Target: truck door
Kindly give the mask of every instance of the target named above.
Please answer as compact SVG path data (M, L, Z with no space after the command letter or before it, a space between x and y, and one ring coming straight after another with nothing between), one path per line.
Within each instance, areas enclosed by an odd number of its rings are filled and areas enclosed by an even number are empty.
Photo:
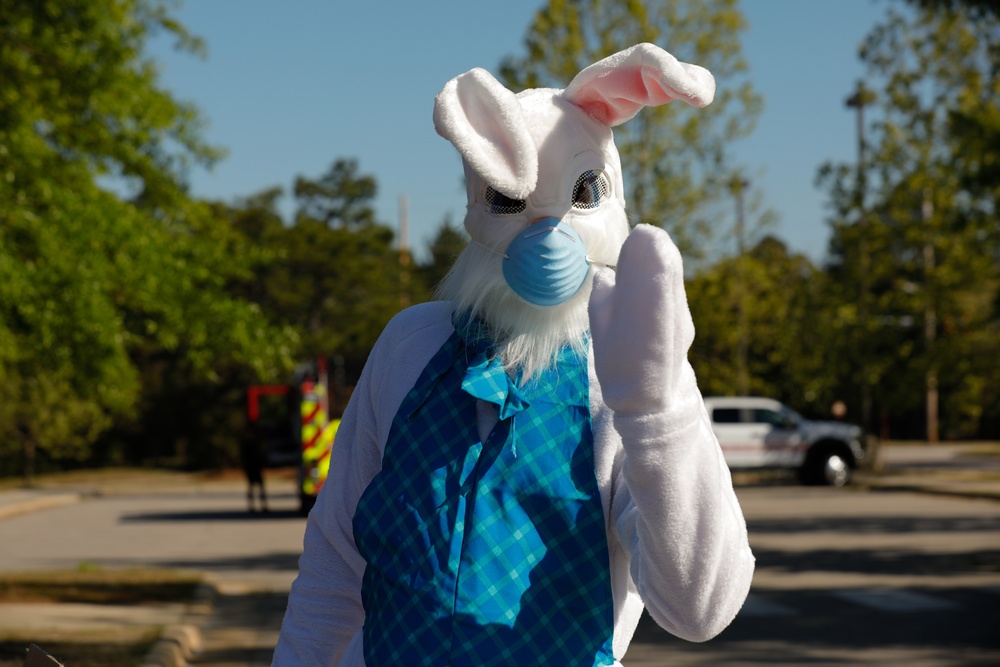
M770 429L768 425L754 421L754 411L748 408L734 407L717 407L712 410L713 428L721 446L727 464L732 468L760 467L765 459L764 442Z
M795 467L799 462L797 458L801 449L802 439L797 423L790 413L768 409L758 408L753 411L755 422L767 425L767 431L763 440L762 461L761 465L771 467Z

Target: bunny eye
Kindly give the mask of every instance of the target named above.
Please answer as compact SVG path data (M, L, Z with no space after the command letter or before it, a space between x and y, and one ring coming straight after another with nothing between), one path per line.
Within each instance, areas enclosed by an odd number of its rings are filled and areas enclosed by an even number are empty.
M486 185L484 196L485 202L491 214L496 215L510 215L520 213L524 211L526 207L526 201L511 198Z
M572 200L574 208L583 209L591 209L599 207L603 201L609 197L611 192L611 187L609 179L603 171L595 170L587 170L578 178L574 187Z

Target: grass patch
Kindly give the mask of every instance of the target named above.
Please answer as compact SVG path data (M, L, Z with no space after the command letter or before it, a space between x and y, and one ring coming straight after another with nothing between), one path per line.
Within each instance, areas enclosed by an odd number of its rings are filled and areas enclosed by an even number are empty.
M1000 457L1000 443L996 442L974 442L963 446L961 456L992 457Z
M107 638L96 636L77 637L69 636L48 636L44 638L21 636L10 634L0 636L0 667L22 667L26 657L27 647L33 642L67 667L138 667L158 639L158 631L147 631L138 636L126 638L119 637Z
M90 564L83 564L75 571L37 571L0 574L0 602L13 603L37 602L133 605L164 603L183 603L191 600L201 580L197 574L170 570L146 569L104 570Z

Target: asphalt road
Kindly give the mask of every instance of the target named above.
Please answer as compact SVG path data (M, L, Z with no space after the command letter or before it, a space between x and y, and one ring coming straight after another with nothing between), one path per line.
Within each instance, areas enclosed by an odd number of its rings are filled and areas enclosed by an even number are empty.
M624 663L626 667L650 667L654 665L904 665L916 667L1000 664L1000 502L907 493L804 488L790 485L738 488L758 565L750 598L732 626L707 644L691 644L670 637L645 617Z
M641 625L624 663L626 667L673 665L840 665L903 664L909 666L1000 665L1000 502L899 492L812 488L779 484L738 487L758 564L750 600L732 626L711 642L693 645L670 637L647 618ZM77 567L81 565L179 567L210 572L227 593L222 601L233 613L258 608L261 594L280 599L294 577L305 521L296 514L296 501L289 482L270 484L272 513L252 516L245 511L242 485L230 483L184 490L132 491L0 520L0 571ZM274 641L281 606L264 620L265 643Z
M270 512L266 514L249 514L246 509L243 484L237 482L211 484L188 489L129 490L54 509L17 516L0 522L0 571L76 568L84 564L105 567L165 567L206 571L224 586L287 591L296 573L306 520L297 514L297 501L291 481L269 482Z

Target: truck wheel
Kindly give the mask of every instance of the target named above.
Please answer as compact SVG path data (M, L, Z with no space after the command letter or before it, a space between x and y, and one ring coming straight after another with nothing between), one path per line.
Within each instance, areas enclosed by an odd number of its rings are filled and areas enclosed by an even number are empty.
M847 461L837 453L830 453L825 458L822 469L823 481L828 485L836 487L840 487L844 486L850 481L851 471Z
M847 460L834 449L825 449L811 452L800 471L800 478L803 483L813 485L827 485L835 487L842 487L849 483L851 476L851 469Z

